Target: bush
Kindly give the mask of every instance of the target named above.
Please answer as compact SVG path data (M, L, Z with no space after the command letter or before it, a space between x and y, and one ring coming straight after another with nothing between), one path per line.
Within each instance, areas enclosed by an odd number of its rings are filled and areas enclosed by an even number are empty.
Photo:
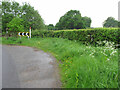
M9 31L8 29L10 35L10 33L16 36L17 34L17 32L21 32L24 31L23 19L17 18L13 18L12 21L10 21L7 25L9 29Z

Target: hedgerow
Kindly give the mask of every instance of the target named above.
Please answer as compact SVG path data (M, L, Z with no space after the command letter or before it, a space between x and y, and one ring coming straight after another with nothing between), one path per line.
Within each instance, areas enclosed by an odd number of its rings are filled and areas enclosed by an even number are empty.
M120 32L118 29L119 28L95 28L93 29L83 29L75 30L77 29L71 30L65 30L49 31L42 31L36 30L32 32L32 36L35 37L54 37L63 38L67 38L69 40L75 40L80 41L86 43L84 42L96 45L98 41L106 41L115 42L113 43L118 44L118 41L120 38L119 36Z

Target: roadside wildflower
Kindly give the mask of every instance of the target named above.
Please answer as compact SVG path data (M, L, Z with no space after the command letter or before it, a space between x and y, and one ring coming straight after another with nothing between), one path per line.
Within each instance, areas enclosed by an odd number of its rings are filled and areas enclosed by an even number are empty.
M40 42L37 43L40 44Z
M117 51L113 51L110 55L114 55Z
M107 62L108 61L111 59L107 58Z

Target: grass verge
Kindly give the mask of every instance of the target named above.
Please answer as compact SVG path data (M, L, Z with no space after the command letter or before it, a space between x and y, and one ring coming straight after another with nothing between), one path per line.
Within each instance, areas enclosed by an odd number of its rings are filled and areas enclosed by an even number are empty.
M12 38L8 38L8 40L5 38L2 39L2 43L5 44L13 44L29 46L38 48L44 50L44 51L52 53L55 58L60 62L61 62L59 65L61 70L60 74L61 76L61 80L64 88L117 88L118 86L118 50L111 47L100 47L86 46L78 42L60 38L32 38L28 40L27 38L23 38L22 36L22 41L19 39Z

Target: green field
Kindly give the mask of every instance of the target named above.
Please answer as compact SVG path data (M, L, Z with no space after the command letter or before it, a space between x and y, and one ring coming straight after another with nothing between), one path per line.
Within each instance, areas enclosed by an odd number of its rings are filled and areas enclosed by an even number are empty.
M115 49L111 47L96 47L89 45L87 46L82 44L82 43L75 41L71 41L66 39L58 38L32 38L28 40L27 38L22 37L22 42L19 38L17 39L10 37L12 38L8 38L8 40L5 38L3 38L2 43L5 44L13 44L29 46L39 48L37 49L41 49L46 52L50 52L57 60L59 64L60 70L61 79L62 83L62 87L67 88L118 88L118 49Z

